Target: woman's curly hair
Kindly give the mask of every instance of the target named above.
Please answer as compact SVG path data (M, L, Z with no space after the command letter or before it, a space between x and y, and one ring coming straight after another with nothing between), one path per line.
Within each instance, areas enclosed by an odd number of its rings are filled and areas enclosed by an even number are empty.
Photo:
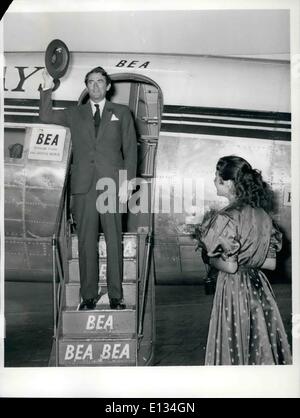
M273 194L271 189L267 183L262 178L260 171L253 169L249 163L244 159L235 155L231 155L220 158L216 168L220 176L224 180L232 180L234 184L237 199L236 204L241 206L248 204L253 207L258 207L262 208L268 212L272 211L273 203Z

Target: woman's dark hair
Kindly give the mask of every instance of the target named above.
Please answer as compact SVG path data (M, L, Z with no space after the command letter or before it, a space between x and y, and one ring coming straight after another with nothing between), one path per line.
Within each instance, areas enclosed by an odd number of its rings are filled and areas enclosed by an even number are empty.
M262 178L260 171L253 169L249 163L244 159L237 156L231 155L220 158L217 164L216 168L220 176L224 181L228 180L232 180L234 184L237 199L236 203L239 205L249 204L253 207L260 207L268 212L272 210L273 202L273 194L269 186Z
M103 76L105 77L107 86L110 84L111 84L111 80L109 76L105 70L101 67L99 66L94 68L87 73L85 77L85 82L84 80L86 87L87 85L88 79L91 74L94 73L99 73Z

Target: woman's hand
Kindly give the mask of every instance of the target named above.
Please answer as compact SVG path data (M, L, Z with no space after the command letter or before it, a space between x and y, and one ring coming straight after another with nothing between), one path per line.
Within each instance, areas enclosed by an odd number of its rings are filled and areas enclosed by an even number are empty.
M276 258L266 258L263 264L260 268L263 269L271 270L275 270L276 266Z
M225 260L220 256L218 257L213 257L209 258L209 264L216 269L230 274L235 274L238 269L238 265L236 257L229 257Z

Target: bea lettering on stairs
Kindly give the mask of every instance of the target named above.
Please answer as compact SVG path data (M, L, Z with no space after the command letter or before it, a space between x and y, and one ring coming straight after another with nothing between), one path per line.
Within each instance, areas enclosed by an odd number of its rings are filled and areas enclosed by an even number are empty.
M113 330L113 315L107 315L102 314L98 315L90 315L88 316L85 329L88 330L102 330L109 331Z
M91 344L86 345L84 344L68 344L66 348L65 355L65 361L91 361L98 362L114 360L130 360L130 347L128 343L105 343L100 347L100 351L95 345Z

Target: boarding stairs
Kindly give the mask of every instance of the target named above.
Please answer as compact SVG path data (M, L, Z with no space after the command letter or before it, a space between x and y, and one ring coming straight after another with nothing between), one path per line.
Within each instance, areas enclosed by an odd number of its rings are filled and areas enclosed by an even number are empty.
M100 297L94 310L79 311L78 308L81 301L80 290L78 251L78 242L76 234L70 234L66 240L66 251L59 251L62 255L62 266L56 266L60 259L58 255L59 245L54 249L56 269L60 278L58 285L54 285L57 309L57 314L52 354L49 365L61 367L88 366L138 366L151 365L153 360L155 331L155 314L153 268L152 269L148 243L149 236L147 227L140 227L137 233L124 233L122 241L123 245L123 290L126 310L111 310L107 293L106 272L106 245L104 235L99 234L99 293Z

